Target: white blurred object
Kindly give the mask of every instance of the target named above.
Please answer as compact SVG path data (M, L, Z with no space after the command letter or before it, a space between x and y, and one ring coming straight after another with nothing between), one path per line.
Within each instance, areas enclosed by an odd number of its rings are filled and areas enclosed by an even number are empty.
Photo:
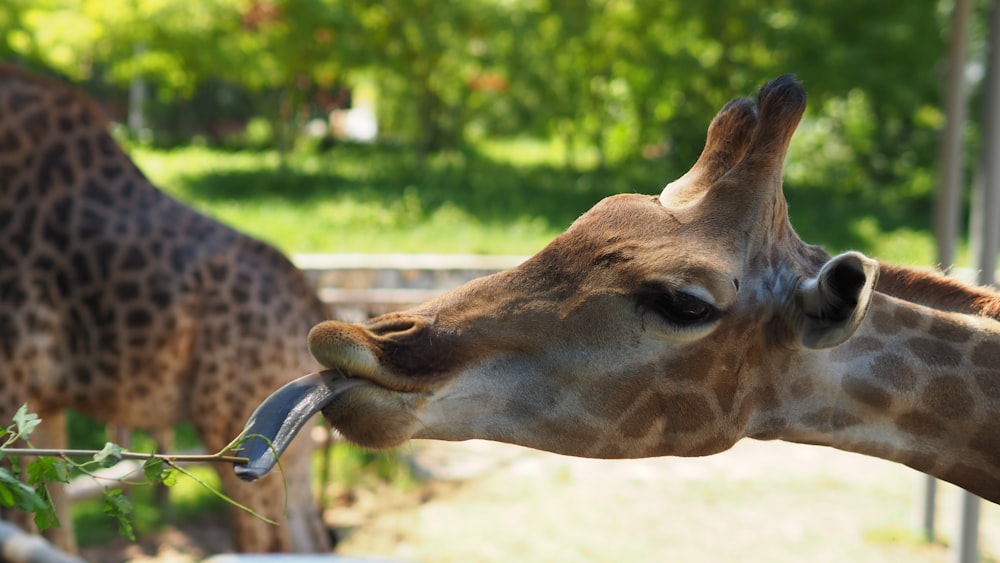
M335 110L330 113L330 125L333 136L339 139L365 143L370 143L376 140L378 132L377 120L374 111L365 104L358 107L345 110Z

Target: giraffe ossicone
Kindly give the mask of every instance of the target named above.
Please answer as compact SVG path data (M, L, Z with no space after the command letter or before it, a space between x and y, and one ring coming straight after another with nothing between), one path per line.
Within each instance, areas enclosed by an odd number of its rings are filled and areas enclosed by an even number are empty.
M854 251L837 256L801 241L790 225L782 189L782 170L789 144L805 108L805 89L786 75L763 86L756 99L738 99L726 105L710 124L704 151L692 169L656 196L616 195L599 202L537 254L515 269L478 279L415 308L355 324L327 320L311 329L308 341L311 352L329 371L309 379L311 385L343 386L345 381L361 382L291 417L295 404L267 400L257 409L258 417L297 418L317 410L350 441L372 448L392 446L414 437L449 440L488 439L583 457L628 458L669 455L698 456L724 451L742 438L775 439L828 446L899 462L956 484L996 503L1000 499L1000 296L988 289L969 286L927 270L885 265Z

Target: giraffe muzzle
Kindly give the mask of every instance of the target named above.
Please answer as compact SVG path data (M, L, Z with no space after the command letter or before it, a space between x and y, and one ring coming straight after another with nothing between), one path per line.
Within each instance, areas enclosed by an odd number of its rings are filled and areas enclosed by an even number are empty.
M330 369L303 376L283 386L266 398L251 415L241 434L246 436L245 440L240 444L238 454L248 459L247 463L234 465L236 476L245 481L254 481L266 475L276 464L278 459L308 420L332 401L351 388L367 384L364 380L347 377L341 370Z

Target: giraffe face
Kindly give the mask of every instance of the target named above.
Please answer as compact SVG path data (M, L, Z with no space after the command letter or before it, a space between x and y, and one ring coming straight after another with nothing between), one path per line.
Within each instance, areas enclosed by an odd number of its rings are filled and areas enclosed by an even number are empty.
M392 446L412 437L458 440L483 437L571 455L595 457L638 457L668 455L704 455L726 449L742 436L762 376L779 372L797 350L835 346L850 336L866 312L876 274L875 262L855 253L834 257L799 240L788 224L779 178L785 153L804 106L804 94L796 82L781 79L764 87L757 103L741 99L728 104L712 122L703 154L692 170L658 196L618 195L602 200L538 254L513 270L476 280L412 310L383 316L361 325L327 321L312 328L308 346L318 361L353 384L316 407L347 438L368 447Z
M731 381L724 378L705 384L717 371L714 334L727 324L741 324L728 316L739 300L739 269L725 258L727 251L706 252L678 219L654 197L627 195L605 199L535 257L514 270L479 280L411 311L384 316L362 326L328 321L314 328L309 345L322 364L377 383L378 387L357 389L324 410L329 418L347 437L369 446L391 445L415 435L449 439L486 438L505 441L516 434L518 443L578 455L617 457L716 447L722 435L731 435L717 415L735 408ZM668 428L703 434L693 446L670 444ZM409 415L400 426L399 404ZM738 356L730 353L726 359L735 367ZM721 407L715 393L726 394Z
M794 337L812 324L796 321L807 315L794 301L825 300L810 288L828 283L827 278L802 276L767 266L763 256L751 255L730 236L710 246L687 214L666 208L654 197L621 194L602 201L536 256L513 270L478 280L413 310L384 316L361 325L327 321L312 329L309 348L323 365L373 383L346 393L323 409L328 421L349 439L369 447L392 446L412 437L457 440L477 438L505 441L576 456L621 458L667 455L705 455L726 449L742 436L756 373L779 365L784 353L808 345ZM837 276L859 273L867 281L859 258L851 255L829 261L846 269ZM774 295L790 287L806 288L790 299ZM779 350L767 358L758 352L763 348Z

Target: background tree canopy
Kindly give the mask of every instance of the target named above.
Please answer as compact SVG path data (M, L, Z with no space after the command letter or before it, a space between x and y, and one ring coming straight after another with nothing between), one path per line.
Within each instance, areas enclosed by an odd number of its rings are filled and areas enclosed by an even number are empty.
M461 0L247 0L6 0L0 7L0 58L67 76L123 108L129 82L140 77L153 93L144 104L156 139L181 139L195 129L229 118L267 117L280 145L299 129L318 93L359 85L376 94L381 139L417 148L423 155L470 148L482 140L510 136L558 139L567 168L600 170L629 163L660 162L660 175L682 172L699 154L708 120L731 97L751 94L766 80L783 73L796 73L810 93L810 106L788 165L787 181L891 202L903 213L929 210L929 195L936 184L935 160L951 3L935 0L890 3L861 0L678 0L488 0L474 3ZM981 0L973 32L970 77L982 65L985 3Z

